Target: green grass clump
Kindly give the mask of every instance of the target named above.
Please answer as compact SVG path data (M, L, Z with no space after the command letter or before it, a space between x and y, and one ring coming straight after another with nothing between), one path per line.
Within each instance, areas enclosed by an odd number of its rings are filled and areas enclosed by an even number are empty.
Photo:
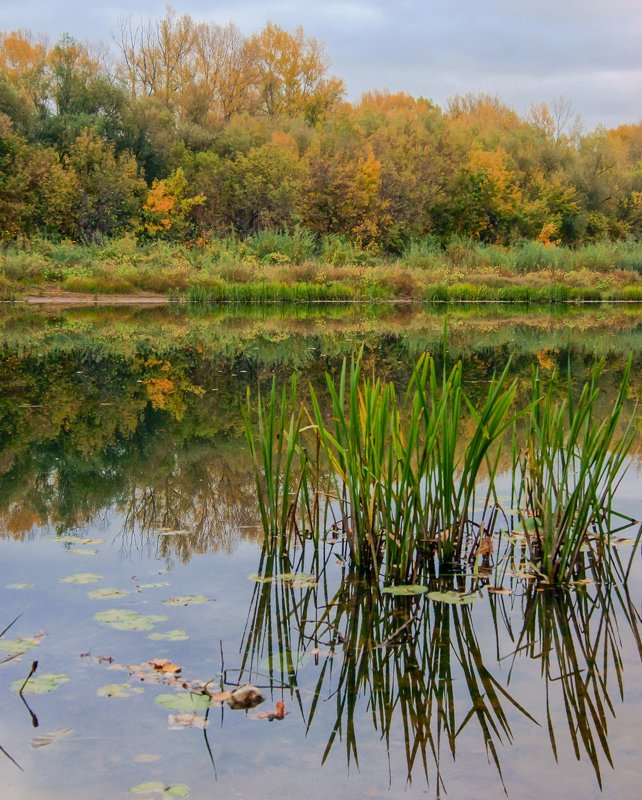
M613 524L615 491L622 477L638 431L631 418L622 434L618 436L618 428L625 401L632 363L629 359L616 400L606 415L597 411L599 366L594 371L577 400L573 399L569 375L567 397L557 398L554 379L545 390L537 373L533 377L532 401L525 444L513 469L514 505L525 510L521 514L531 561L540 573L552 583L567 582L573 578L582 548L590 547L593 535L599 549L608 555L608 536Z
M383 578L386 583L415 583L436 557L441 571L451 574L473 559L482 540L494 534L500 508L495 487L506 439L505 432L523 415L526 421L525 444L513 439L510 481L534 572L551 583L572 582L588 547L596 563L610 570L606 553L614 518L613 497L638 431L630 420L623 436L617 437L631 366L626 369L616 402L604 419L596 415L598 367L576 401L572 400L572 379L568 378L567 397L558 398L555 378L544 392L538 375L533 376L533 394L527 407L515 410L516 381L508 383L508 365L500 376L492 379L483 400L473 404L463 385L461 360L449 372L439 375L432 357L421 356L402 399L391 382L363 377L360 357L344 365L337 380L326 374L326 389L330 404L328 413L311 385L309 406L298 405L295 386L278 401L274 385L268 401L258 400L256 428L249 393L244 413L246 438L252 457L266 542L284 552L305 534L319 541L330 520L347 540L352 567ZM601 547L592 549L590 535L597 534Z

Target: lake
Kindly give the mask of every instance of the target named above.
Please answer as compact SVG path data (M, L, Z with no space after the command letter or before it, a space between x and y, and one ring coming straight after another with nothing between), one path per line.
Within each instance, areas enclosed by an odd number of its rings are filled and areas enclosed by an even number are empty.
M421 353L431 352L440 367L463 359L463 379L472 399L483 397L493 376L509 364L519 398L527 397L535 366L544 378L569 369L578 387L603 358L598 409L609 412L629 355L633 363L625 410L631 415L642 392L642 309L632 305L526 309L514 306L421 307L314 305L297 307L3 308L0 319L0 631L14 622L0 639L0 783L3 799L26 800L109 798L413 798L488 799L500 797L638 798L640 781L642 688L640 623L642 568L632 544L640 524L623 525L615 552L630 569L628 583L598 581L552 589L524 574L519 541L473 574L470 604L442 603L425 596L387 596L351 574L342 542L329 531L321 555L303 547L282 560L262 550L263 535L240 407L247 393L286 383L295 371L303 397L311 388L327 403L326 371L336 376L343 361L363 347L362 369L404 388ZM635 456L617 491L618 508L632 520L642 520L639 457ZM254 708L231 708L227 694L251 682L265 699ZM215 697L207 710L199 701L204 684ZM504 592L490 592L500 568Z

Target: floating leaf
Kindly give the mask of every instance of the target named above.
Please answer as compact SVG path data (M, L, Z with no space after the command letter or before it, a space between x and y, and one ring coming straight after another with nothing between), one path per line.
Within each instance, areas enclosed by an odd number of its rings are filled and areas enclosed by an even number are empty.
M168 717L168 728L171 730L178 730L188 728L205 729L208 724L208 720L194 712L195 713L182 713L174 715L170 714Z
M24 686L23 694L43 694L51 692L58 688L62 684L70 680L68 676L64 674L44 674L37 677L33 677L24 685L24 679L14 681L11 685L11 690L17 692Z
M99 551L95 550L86 548L74 548L69 551L70 552L77 555L84 556L90 556L97 555Z
M488 592L491 594L510 595L512 594L512 590L506 588L500 587L488 587Z
M533 573L522 570L517 570L510 572L513 576L519 579L530 580L535 580L537 576Z
M160 694L155 698L155 702L167 710L183 713L193 713L197 711L205 710L211 705L211 699L209 695L189 692L183 692L174 694Z
M141 687L133 687L129 684L126 683L122 684L108 684L98 689L97 694L100 697L118 697L125 698L129 697L133 694L142 694L145 690Z
M86 595L92 599L109 599L122 597L130 593L128 590L122 590L114 588L101 588L90 591Z
M632 538L624 537L620 537L618 538L612 538L610 541L610 545L614 547L623 547L632 546L636 544L636 539Z
M155 532L159 536L180 536L189 534L191 532L187 529L160 529Z
M190 639L188 635L185 631L178 629L174 629L169 631L161 633L156 633L148 634L147 638L156 641L182 641Z
M65 728L39 735L31 740L31 747L34 749L38 749L50 745L72 733L73 729L69 728Z
M165 673L173 674L181 671L181 667L169 660L165 659L153 659L147 663L156 671L164 674Z
M166 621L167 617L158 615L150 615L144 616L135 611L127 609L112 609L107 611L97 612L94 616L95 619L109 625L117 630L130 631L136 631L151 630L156 622Z
M18 656L23 654L34 647L38 645L45 634L43 632L32 637L27 637L15 639L0 639L0 652L4 652L11 656Z
M428 587L422 585L411 584L407 585L400 585L383 587L382 592L388 594L404 596L411 596L424 594L428 591Z
M209 602L209 598L203 595L186 595L182 596L171 597L163 602L168 605L173 606L200 605Z
M259 583L267 583L272 582L273 578L270 576L264 576L254 573L247 576L249 580Z
M142 794L150 792L153 793L159 793L164 794L167 787L162 781L150 781L131 788L129 792L133 794Z
M469 594L464 594L454 591L441 592L437 591L431 591L427 596L434 601L444 603L461 605L470 604L474 602L479 598L475 595Z
M141 763L152 763L160 760L162 755L156 754L140 754L134 757L134 761Z
M27 589L33 588L33 583L14 583L6 586L5 588L8 589L18 590Z
M50 541L55 542L74 544L80 544L87 545L91 544L95 545L100 544L104 544L105 540L101 538L82 537L78 537L70 535L56 537Z
M81 584L89 584L97 582L103 579L102 575L95 573L77 573L60 579L60 583Z
M171 584L168 582L156 582L154 583L150 583L140 584L136 587L139 589L160 588L169 586Z

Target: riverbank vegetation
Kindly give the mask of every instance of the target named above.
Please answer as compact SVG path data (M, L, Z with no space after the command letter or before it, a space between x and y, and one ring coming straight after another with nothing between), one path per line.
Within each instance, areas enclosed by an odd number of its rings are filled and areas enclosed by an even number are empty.
M0 32L0 237L5 247L0 265L0 287L6 297L23 285L56 283L72 291L171 291L201 299L332 299L405 296L462 299L538 296L543 282L550 297L622 296L621 283L636 284L642 265L639 241L642 223L642 124L584 132L567 101L535 106L522 117L495 96L455 96L443 109L427 99L375 91L348 103L342 80L330 74L323 46L300 29L288 32L271 23L247 38L235 26L201 22L168 10L163 18L139 24L127 18L114 34L114 53L64 37L53 46L26 32Z
M133 236L89 245L66 242L55 243L41 239L13 243L0 251L0 298L13 299L26 295L77 293L100 295L153 293L172 299L188 299L195 302L220 301L378 301L383 300L556 302L590 300L642 300L642 242L601 242L574 248L561 246L550 249L540 242L527 242L512 248L459 239L442 248L430 238L414 242L399 255L368 253L342 237L316 237L299 229L289 234L264 231L242 240L230 238L212 240L198 247L162 242L140 244Z

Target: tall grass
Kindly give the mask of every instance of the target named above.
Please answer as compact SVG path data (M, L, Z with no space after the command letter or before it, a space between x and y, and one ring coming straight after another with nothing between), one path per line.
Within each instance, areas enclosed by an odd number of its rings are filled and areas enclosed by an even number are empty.
M595 409L600 392L597 383L602 368L597 365L576 402L572 397L572 376L567 377L567 396L559 400L556 395L554 379L545 390L537 373L532 377L533 394L525 445L514 469L513 486L517 488L517 507L521 508L525 535L533 564L551 582L567 581L572 578L581 550L591 544L592 533L603 553L608 556L608 534L615 520L614 495L625 471L628 458L638 432L631 417L623 433L618 436L618 429L624 406L632 363L629 357L617 397L606 416Z
M628 520L614 508L614 496L638 432L631 417L621 437L617 436L630 374L630 363L625 371L617 400L604 420L597 419L598 367L576 401L572 397L572 380L569 374L566 397L558 398L553 380L546 391L535 374L531 402L520 410L515 409L516 381L508 382L508 364L502 374L492 379L482 400L473 404L463 385L461 362L439 375L433 357L421 356L403 397L399 399L393 383L363 376L360 356L344 363L337 380L326 374L329 412L311 385L308 406L298 403L294 382L289 396L277 397L275 386L266 402L259 395L255 418L250 394L244 407L245 433L255 469L258 499L266 541L283 553L305 533L317 541L323 537L328 518L347 541L351 566L389 584L418 583L427 565L449 573L474 560L478 548L492 539L501 509L497 501L496 482L509 431L521 415L526 416L524 445L513 438L510 480L513 490L513 507L517 507L528 544L531 565L538 575L553 583L571 582L593 535L597 540L591 551L596 564L609 570L609 535L616 521Z

